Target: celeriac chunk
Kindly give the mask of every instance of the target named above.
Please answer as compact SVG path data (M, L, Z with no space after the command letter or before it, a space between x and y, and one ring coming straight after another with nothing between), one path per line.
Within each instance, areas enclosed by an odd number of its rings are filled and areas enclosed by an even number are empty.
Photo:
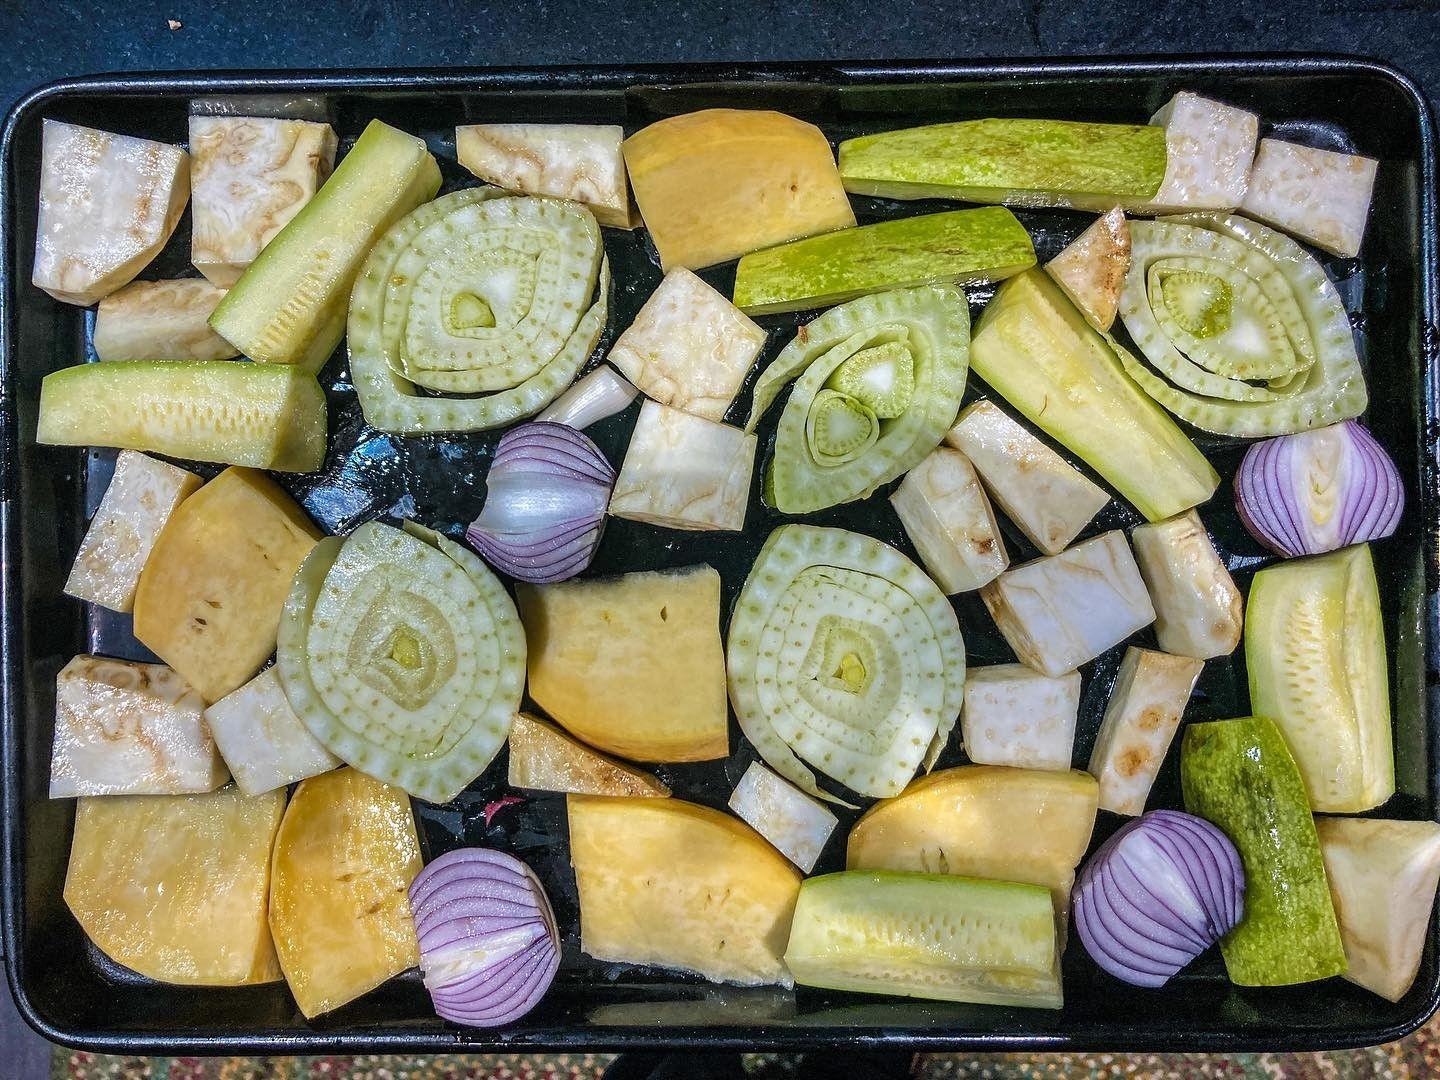
M103 361L150 360L220 360L238 356L238 350L209 327L208 318L226 291L203 278L133 282L102 300L98 306L93 339L96 356Z
M577 201L588 207L601 225L630 229L634 227L621 145L625 134L619 125L516 123L462 125L456 128L456 155L459 163L482 180L518 193L553 196Z
M1057 678L1049 677L1022 664L1004 664L968 670L961 724L966 755L975 763L1037 769L1070 770L1082 679L1076 671Z
M648 400L643 405L611 497L609 514L679 530L743 530L758 438L732 426L718 423Z
M1155 614L1145 585L1123 533L1117 530L1094 537L1058 555L1041 558L1006 572L981 590L981 596L1001 632L1023 663L1053 677L1070 672L1154 621Z
M596 795L642 797L667 797L671 790L653 776L599 752L567 734L557 726L519 712L514 718L509 737L508 783L513 787L548 791Z
M208 279L220 287L233 285L267 243L303 208L332 170L338 142L331 125L300 120L254 117L191 116L189 123L189 144L193 155L192 264Z
M135 451L123 450L118 455L113 476L82 542L64 589L67 594L122 613L131 611L139 578L156 540L175 508L201 485L201 479L193 473Z
M1114 813L1135 816L1142 814L1154 779L1164 759L1203 666L1203 661L1131 646L1125 653L1100 728L1087 769L1099 782L1099 806Z
M764 344L766 332L688 268L671 270L615 343L607 359L653 400L713 421L721 421Z
M1131 209L1145 213L1162 213L1192 210L1234 210L1245 198L1258 135L1258 117L1253 113L1182 90L1153 116L1149 123L1166 127L1167 161L1164 181L1153 198Z
M907 474L889 499L925 566L947 595L976 590L998 577L1008 565L1008 557L990 505L971 464L962 452L940 447Z
M180 794L211 791L225 783L229 776L203 716L204 703L200 696L169 667L81 655L73 658L57 676L55 729L49 794L52 798L91 795Z
M32 282L58 300L86 307L131 281L159 252L175 229L190 193L188 155L179 147L47 119L43 127L39 208Z
M1046 270L1092 325L1098 330L1109 331L1116 317L1121 290L1130 262L1130 234L1124 212L1117 207L1101 216L1045 266Z
M342 762L314 738L293 710L285 696L273 666L207 708L204 715L221 754L240 788L246 795L255 796L339 767Z
M729 798L728 805L734 813L749 824L806 874L811 871L838 822L837 817L821 804L757 762L752 762Z
M996 504L1040 550L1050 555L1059 554L1110 500L1105 492L990 401L981 400L964 409L944 441L964 453L974 467Z
M1241 209L1245 213L1340 257L1353 257L1358 254L1365 229L1378 164L1375 159L1303 146L1273 138L1262 138Z
M1167 652L1203 660L1231 654L1240 642L1243 618L1243 603L1239 592L1194 509L1165 521L1136 527L1131 537L1138 563L1156 612L1155 626L1158 643Z

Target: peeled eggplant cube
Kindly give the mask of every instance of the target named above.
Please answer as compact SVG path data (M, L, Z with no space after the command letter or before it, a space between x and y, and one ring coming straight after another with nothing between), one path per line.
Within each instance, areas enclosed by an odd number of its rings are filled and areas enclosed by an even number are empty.
M1077 671L1055 679L1018 663L969 669L967 676L961 724L966 755L976 764L1009 766L1035 769L1070 770L1082 679Z
M189 124L193 189L191 261L208 280L224 288L234 284L267 243L305 206L332 170L338 145L334 130L327 124L280 118L218 116L191 116Z
M1258 117L1253 113L1183 90L1170 99L1149 121L1166 129L1167 161L1164 180L1156 195L1145 203L1129 207L1136 213L1161 213L1206 210L1233 210L1240 206L1246 194L1258 137Z
M728 805L733 812L751 826L805 873L810 873L838 822L835 815L816 800L805 794L758 762L752 762L729 798Z
M146 664L82 655L71 660L57 677L55 730L49 794L51 798L99 795L185 794L212 791L230 777L203 717L204 701L177 673L164 665Z
M687 268L671 269L612 348L607 359L652 400L713 421L722 421L766 340L766 332L722 295Z
M160 251L176 227L190 193L189 155L179 147L47 119L43 126L39 207L32 283L58 300L82 306L91 305L132 280Z
M927 570L947 595L976 590L993 580L1008 567L1008 557L995 518L975 471L965 455L951 448L937 449L906 475L890 500Z
M648 400L643 405L611 497L609 514L676 529L741 531L744 524L757 446L757 437L732 426L718 423Z
M207 708L204 715L216 743L240 790L253 797L341 766L341 761L319 743L296 715L284 693L273 666Z
M1108 494L990 401L981 400L964 409L944 441L966 455L997 505L1043 553L1054 555L1062 551L1110 500Z
M137 451L122 450L117 458L114 473L81 544L64 589L67 594L118 612L131 612L141 573L157 538L177 506L202 485L200 476Z
M1231 654L1240 642L1243 619L1243 600L1195 510L1173 518L1135 528L1130 538L1156 613L1155 627L1158 643L1166 652L1203 660Z
M1155 613L1142 578L1122 531L1107 532L1054 556L1038 559L1008 571L980 592L1000 631L1023 663L1053 677L1069 673L1154 621Z
M1378 164L1376 159L1312 148L1272 138L1261 139L1241 211L1340 257L1352 258L1358 254L1365 230Z
M516 123L461 125L456 128L456 155L460 164L485 182L522 194L544 195L577 201L589 208L601 225L628 229L635 227L621 148L625 133L619 125Z
M1096 740L1088 768L1099 784L1099 807L1115 813L1136 816L1143 813L1148 795L1203 668L1203 661L1131 646L1125 653Z
M219 360L237 357L238 350L210 328L207 320L227 291L200 277L174 280L133 282L99 302L93 338L96 354L101 361L154 360Z

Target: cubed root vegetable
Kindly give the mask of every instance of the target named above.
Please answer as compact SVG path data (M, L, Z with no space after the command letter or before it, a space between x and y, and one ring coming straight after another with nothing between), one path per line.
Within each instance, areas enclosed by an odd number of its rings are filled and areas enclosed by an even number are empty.
M753 827L805 873L810 873L838 822L837 817L820 803L801 792L758 762L752 762L727 801L730 809Z
M1014 766L1024 768L1070 770L1081 684L1078 671L1054 679L1018 663L969 669L961 725L967 757L979 764Z
M1196 512L1192 510L1173 519L1137 527L1130 535L1139 566L1156 611L1155 631L1161 648L1171 653L1203 660L1231 654L1239 643L1243 620L1241 596Z
M508 782L512 787L581 794L644 797L666 797L671 790L653 776L593 750L553 725L524 713L515 716L509 737Z
M488 123L456 127L456 156L460 164L484 181L518 193L570 199L584 204L602 225L629 229L634 227L621 145L624 137L622 126L610 125L520 123Z
M225 761L245 795L256 796L338 767L342 762L314 738L295 713L284 694L274 667L267 669L205 710L205 719Z
M1352 259L1358 254L1366 225L1378 164L1375 159L1304 146L1272 138L1261 139L1242 206L1244 213L1295 235L1335 255Z
M93 338L96 355L101 361L130 360L218 360L236 357L238 350L209 327L208 319L226 291L204 279L184 279L134 282L103 299L98 306Z
M1151 118L1150 123L1166 129L1167 162L1164 181L1154 197L1139 205L1125 207L1141 214L1197 210L1235 210L1245 198L1257 142L1258 118L1255 114L1182 90Z
M1007 568L1009 560L995 517L974 469L962 453L949 449L937 449L907 474L889 499L927 569L947 595L976 590L990 582Z
M1098 218L1052 260L1045 264L1045 269L1091 324L1101 332L1110 330L1116 316L1120 292L1130 262L1130 240L1128 224L1123 211L1116 207Z

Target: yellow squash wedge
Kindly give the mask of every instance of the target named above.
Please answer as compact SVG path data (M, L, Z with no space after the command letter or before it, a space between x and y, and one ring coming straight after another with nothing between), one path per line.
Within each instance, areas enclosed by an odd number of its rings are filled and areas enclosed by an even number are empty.
M78 802L64 899L89 937L106 956L140 974L163 982L207 986L233 986L273 982L281 976L267 921L271 847L284 809L284 790L252 798L231 786L205 794L82 798Z
M276 838L273 860L270 924L281 967L303 1015L310 1018L344 1005L419 962L419 949L406 890L423 865L408 795L349 767L304 780L295 791Z

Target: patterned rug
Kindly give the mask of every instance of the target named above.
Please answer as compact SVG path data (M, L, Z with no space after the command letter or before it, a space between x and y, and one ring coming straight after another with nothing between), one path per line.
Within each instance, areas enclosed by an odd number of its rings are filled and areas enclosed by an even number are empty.
M1330 1053L1205 1055L1181 1054L1129 1055L1066 1055L985 1054L972 1056L920 1055L913 1075L920 1080L1036 1080L1059 1077L1084 1077L1088 1080L1116 1080L1123 1078L1285 1078L1289 1080L1408 1080L1440 1076L1440 1016L1407 1040L1375 1048ZM52 1080L601 1080L612 1055L554 1056L485 1055L401 1058L380 1056L285 1058L129 1058L77 1053L57 1048L52 1063ZM745 1074L752 1080L787 1080L797 1074L797 1055L744 1055Z

